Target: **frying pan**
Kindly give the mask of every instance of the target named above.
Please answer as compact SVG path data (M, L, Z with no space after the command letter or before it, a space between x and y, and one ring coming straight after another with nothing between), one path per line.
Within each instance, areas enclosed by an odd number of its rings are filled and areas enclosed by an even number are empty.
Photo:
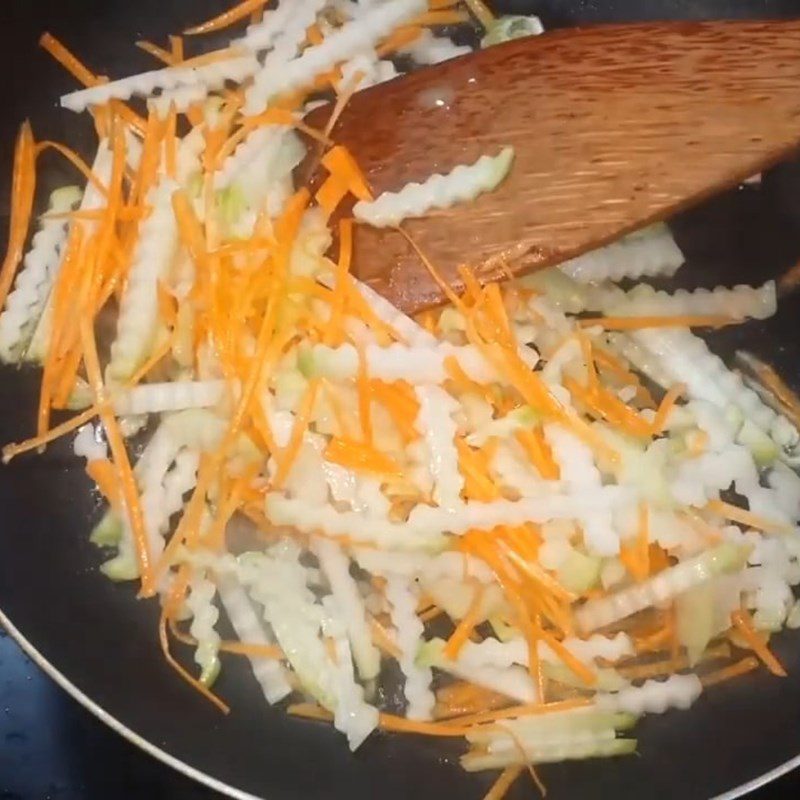
M97 570L100 558L86 536L100 506L66 442L41 457L22 459L0 472L0 619L37 662L68 691L120 733L165 762L234 797L364 799L481 798L492 776L468 776L456 763L460 747L408 736L375 735L353 756L342 738L326 725L289 718L279 709L267 708L245 662L229 659L217 688L234 710L226 718L177 679L160 657L156 640L156 604L136 601L133 588L111 584ZM736 797L800 763L800 633L776 636L775 649L791 673L784 681L760 672L708 691L692 710L645 718L639 727L640 758L555 765L541 771L553 798L683 798ZM4 105L0 119L1 227L6 227L8 176L14 130L20 119L30 116L38 137L57 138L79 148L90 142L89 122L57 110L56 99L72 82L35 47L38 36L45 27L64 39L98 71L120 76L148 67L149 61L131 46L136 38L156 38L220 11L221 0L37 0L4 0L0 14L0 72ZM674 220L673 230L689 261L680 278L686 286L759 282L778 275L800 256L800 164L789 163L766 175L761 185L744 187ZM501 12L539 13L546 26L641 19L800 15L800 2L789 0L513 0L495 3ZM716 334L712 345L722 353L743 346L775 364L790 383L800 384L800 295L784 299L778 316L764 323L751 322ZM19 438L33 428L37 373L6 368L0 376L0 442ZM45 168L45 189L74 179L55 161ZM518 786L512 798L530 796L528 787Z

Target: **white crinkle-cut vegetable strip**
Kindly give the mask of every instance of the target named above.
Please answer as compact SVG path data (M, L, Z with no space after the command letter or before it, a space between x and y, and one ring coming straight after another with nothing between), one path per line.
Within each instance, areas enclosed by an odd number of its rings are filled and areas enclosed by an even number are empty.
M208 95L208 90L202 83L177 87L163 92L159 95L150 99L149 104L161 118L165 118L173 107L178 114L186 111L191 107L205 100Z
M619 281L624 278L637 279L644 277L671 277L684 262L683 256L666 224L657 224L624 237L618 241L599 249L584 254L561 265L560 269L570 277L582 283L599 283L607 280Z
M52 295L48 289L48 295L24 355L25 359L31 361L40 361L44 359L49 345L52 308ZM101 139L92 166L92 171L100 184L104 186L109 182L113 166L113 154L109 147L107 139ZM104 197L96 184L88 180L78 209L84 211L102 207ZM97 222L88 220L80 223L84 231L88 234L96 230ZM59 260L48 283L53 286L61 265ZM132 137L126 140L128 145L127 152L130 159L134 149L131 145Z
M209 381L175 381L160 383L141 384L131 389L121 390L115 394L113 401L115 410L118 415L152 414L179 411L197 408L210 408L216 406L224 397L226 385L224 380L213 380Z
M265 621L270 625L277 641L304 688L326 708L334 712L337 704L336 679L334 669L321 637L321 628L326 613L307 586L307 570L299 562L300 549L284 540L265 553L249 553L240 560L239 576L254 600L262 606Z
M220 668L219 653L220 637L215 628L219 616L219 612L214 602L217 591L215 584L203 574L194 574L191 579L185 605L192 615L190 633L197 641L194 657L195 662L201 669L200 681L206 685L212 685L219 672Z
M235 576L217 574L215 578L221 603L236 634L241 641L256 645L274 645L274 640L267 636L260 620L246 591ZM293 691L285 669L278 660L248 656L254 674L268 702L273 705L288 696Z
M426 9L425 0L388 0L380 5L370 9L358 19L348 22L328 35L319 45L309 47L297 58L287 62L280 71L260 72L246 96L245 114L257 114L263 111L273 97L309 85L316 76L359 53L373 48L375 44L399 26Z
M562 481L573 491L577 493L583 490L596 491L602 484L600 472L594 462L594 457L590 448L573 433L557 423L548 423L544 428L546 439L551 448L554 460L558 464ZM591 553L602 556L612 556L619 552L619 537L614 528L611 509L603 510L598 509L582 517L584 536L587 548Z
M40 219L40 228L34 236L15 281L14 288L9 294L3 311L0 315L0 359L8 363L16 362L20 357L44 309L59 266L67 236L68 220L64 218L50 218L46 215ZM77 187L65 187L52 193L47 214L60 214L72 210L82 195Z
M169 91L188 86L202 86L208 91L222 89L227 81L240 83L255 73L259 65L255 56L248 54L193 67L175 66L143 73L126 78L101 84L65 95L61 99L61 106L75 112L82 112L91 106L102 105L113 99L127 100L134 96L149 97L159 91Z
M606 298L599 297L598 308L609 316L667 316L720 315L739 320L747 318L767 319L777 311L777 299L775 281L768 281L760 287L741 285L733 287L717 287L711 290L701 288L691 291L679 289L672 293L656 290L643 283L625 293L608 291Z
M158 282L166 277L178 250L178 229L172 205L172 196L179 186L166 176L148 195L148 202L152 209L150 216L142 224L139 238L121 301L117 325L117 335L111 346L111 356L107 371L108 378L113 381L122 382L131 377L148 356L155 341L158 328L158 309L157 294Z
M672 600L676 596L717 576L741 570L747 560L748 548L725 542L692 558L684 560L641 583L633 585L614 594L588 601L574 612L579 630L586 633L608 626L654 605Z
M430 30L424 29L415 40L400 50L402 54L410 56L418 65L433 65L472 52L469 46L455 44L449 37L434 35Z
M314 21L317 15L327 4L327 0L280 0L274 9L266 11L262 21L249 26L244 36L234 40L233 46L245 48L252 51L261 51L280 44L280 40L293 37L298 30L304 35L306 30Z
M648 365L647 353L656 356L655 370L648 376L656 380L664 376L669 377L669 385L684 383L689 398L709 401L723 410L731 406L737 407L751 423L772 437L779 447L792 447L798 442L798 433L787 419L779 415L763 402L753 390L747 387L739 374L729 369L720 358L713 353L704 340L688 330L668 329L643 329L632 333L631 338L645 350L644 357L637 366L645 372Z
M491 638L487 638L480 642L466 642L459 653L459 660L466 664L477 666L493 666L501 668L515 664L529 666L529 651L528 644L523 638L514 638L504 642ZM562 643L565 648L582 662L590 663L599 659L612 662L635 655L632 641L627 634L620 632L613 636L593 635L586 639L567 637ZM538 646L538 656L551 663L561 663L559 659L546 643L540 642Z
M702 684L695 674L675 674L662 681L649 680L639 687L628 687L615 694L599 694L596 700L598 708L627 713L637 716L644 714L660 714L672 708L687 710L702 693Z
M350 574L350 560L337 542L319 537L312 542L312 549L319 561L322 572L327 576L341 618L346 629L361 680L371 680L377 677L380 670L380 654L372 642L363 601L355 581Z
M428 455L428 468L434 485L433 498L436 503L444 508L453 508L460 504L460 495L464 485L464 480L459 468L455 439L457 428L453 415L458 409L458 403L443 389L438 386L416 387L416 395L420 405L416 425L423 437Z
M595 758L606 758L632 754L636 749L636 739L616 738L616 732L612 727L600 732L580 732L560 741L556 740L531 746L523 746L524 757L518 748L506 749L498 753L474 754L470 753L461 757L461 763L464 769L471 772L477 771L502 769L512 764L530 764L534 765Z
M507 696L523 704L537 703L537 689L528 670L518 665L512 665L500 668L490 665L477 665L466 662L460 658L450 659L444 653L445 642L440 639L434 639L425 643L421 649L417 659L420 664L435 667L470 682Z
M323 634L332 642L333 652L333 680L336 693L336 705L333 722L335 728L346 735L351 750L355 751L378 725L379 721L378 709L366 702L364 688L356 679L353 667L353 657L342 614L333 595L323 598L322 604L326 613L322 625Z
M375 227L387 227L396 226L406 218L423 216L431 210L448 208L457 203L471 201L483 193L493 191L504 179L511 168L514 156L514 148L504 147L497 156L483 155L471 165L459 165L446 175L434 174L422 183L409 183L397 192L385 192L372 201L359 201L354 205L353 214L358 221L367 223Z
M410 586L409 580L395 575L388 578L385 589L386 598L391 606L391 618L395 633L396 642L400 652L399 664L405 678L404 693L407 703L406 716L412 719L425 720L432 718L435 701L435 697L431 689L432 671L430 667L418 664L416 658L418 650L422 642L424 627L416 612L417 598Z
M363 348L368 371L371 376L387 381L406 380L414 384L440 384L447 378L446 358L453 357L469 377L479 383L489 383L496 379L497 373L473 344L460 346L441 341L434 346L407 346L397 343L383 347L371 344ZM353 344L345 344L335 347L316 343L306 353L301 368L310 376L326 377L340 380L355 377L358 372L359 353Z

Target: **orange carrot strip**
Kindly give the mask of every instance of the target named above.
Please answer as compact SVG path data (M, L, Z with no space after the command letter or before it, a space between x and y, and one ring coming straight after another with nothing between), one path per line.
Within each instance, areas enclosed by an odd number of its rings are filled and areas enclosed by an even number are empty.
M593 701L587 698L571 698L571 699L546 703L539 703L513 706L506 709L478 713L443 721L442 724L454 724L465 727L470 727L505 719L514 719L523 717L562 712L591 705Z
M372 400L370 392L369 376L367 370L367 362L365 353L363 343L357 341L356 346L358 357L358 368L356 381L358 393L358 407L362 433L365 442L369 444L373 443L373 431L371 406Z
M677 384L669 388L658 408L652 423L652 434L656 435L662 432L667 422L670 413L675 406L679 398L685 393L686 389L685 385L681 384Z
M136 47L137 47L167 65L171 66L176 64L176 60L173 53L147 40L140 40L135 43Z
M289 443L282 453L274 481L275 489L281 488L288 475L301 447L304 433L307 429L316 399L320 383L320 378L313 378L309 384L296 417Z
M560 469L553 457L550 449L541 431L541 427L537 427L532 429L524 428L517 429L514 433L515 438L523 448L528 457L542 477L547 480L560 480Z
M599 326L607 330L636 330L645 328L684 327L708 327L717 328L740 323L741 320L725 315L682 315L678 316L603 317L588 318L577 321L580 327L586 327Z
M0 268L0 308L3 307L14 280L18 266L22 259L23 251L31 219L36 182L35 166L36 150L30 123L26 121L22 125L18 134L15 148L10 208L10 219L8 245L5 257Z
M384 475L390 475L401 476L402 472L398 464L390 457L377 450L370 445L339 437L333 437L325 449L324 456L325 460L358 471L364 471Z
M114 510L119 509L121 497L119 485L116 479L116 471L113 464L108 458L103 459L95 459L88 462L86 466L86 473L95 483L98 489Z
M263 658L275 660L280 660L286 657L280 646L267 644L257 644L245 642L233 641L221 641L219 647L220 651L257 658Z
M402 652L390 634L386 629L376 618L371 616L369 622L372 639L375 645L383 652L391 657L399 660L402 656Z
M85 161L72 149L60 143L48 140L40 141L36 146L36 151L37 155L42 153L49 149L55 150L76 167L83 175L104 197L108 198L109 194L108 188L99 180Z
M424 623L430 622L440 616L445 612L440 608L435 605L423 612L418 615L420 620Z
M92 86L96 84L98 80L97 76L92 72L58 40L49 33L45 32L40 38L39 45L81 83L86 86Z
M409 20L407 24L417 26L441 26L458 24L469 21L470 17L468 13L456 10L437 10L423 13Z
M97 406L92 407L47 431L43 435L34 437L18 443L9 444L3 447L2 452L3 463L8 463L15 457L21 454L41 447L75 430L88 422L99 413Z
M481 0L465 0L465 3L472 14L486 30L493 24L495 18L494 15L487 5Z
M81 340L84 354L84 364L98 405L115 466L116 467L136 549L137 562L143 591L153 589L149 549L140 500L138 491L123 437L113 411L108 402L107 392L104 385L91 320L84 316L80 321Z
M443 651L445 657L452 660L457 658L459 652L468 639L475 628L482 620L482 604L484 593L484 584L477 584L472 599L466 613L448 640Z
M163 654L167 662L180 676L183 680L199 692L222 712L228 714L230 710L229 706L226 704L203 684L195 678L181 665L177 662L170 652L169 645L165 611L162 609L159 621L159 640Z
M542 639L551 649L558 658L584 683L589 686L594 685L597 681L597 674L585 664L573 655L565 646L546 630L542 629L540 633Z
M171 54L175 63L178 64L185 62L184 43L182 36L176 35L170 35L169 38Z
M630 545L623 545L620 549L620 559L630 574L638 581L645 580L650 574L649 551L649 509L645 503L640 503L637 535L634 543Z
M770 533L786 533L791 529L784 524L767 519L754 513L718 499L712 499L706 504L705 510L717 514L735 522Z
M350 192L359 200L371 201L373 196L368 184L361 170L353 156L347 148L341 145L337 145L327 152L320 162L330 173L341 177L347 185Z
M376 52L379 58L383 58L411 44L421 36L422 32L422 27L406 25L397 29L391 34L376 48Z
M380 727L389 731L413 733L438 737L463 737L470 730L435 722L416 721L385 713L380 713L379 718ZM287 706L287 713L296 716L323 721L332 721L333 715L328 711L317 705L310 703L298 703Z
M195 26L185 30L183 34L190 35L194 35L210 33L224 29L248 17L255 11L262 10L268 0L243 0L243 1L215 17Z
M787 673L784 668L768 647L762 636L756 631L749 614L745 609L732 612L731 621L758 657L773 674L780 677L786 677Z
M348 185L340 175L330 174L325 180L315 195L317 203L325 213L327 217L331 216L347 194L348 192Z
M755 657L748 656L735 663L700 677L703 687L706 688L722 683L753 671L758 668L759 662Z
M505 768L484 796L483 800L502 800L525 769L524 765L512 765Z

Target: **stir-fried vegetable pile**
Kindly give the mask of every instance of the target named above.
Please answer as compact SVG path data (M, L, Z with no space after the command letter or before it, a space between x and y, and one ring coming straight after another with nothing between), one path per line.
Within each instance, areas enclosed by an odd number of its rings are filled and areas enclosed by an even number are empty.
M354 90L395 77L397 64L433 63L465 52L436 27L476 18L488 44L542 31L536 19L495 19L482 3L445 0L285 0L265 11L265 0L248 0L190 32L201 35L251 21L225 48L187 59L180 36L167 48L140 42L164 67L112 82L93 73L49 34L41 44L86 87L61 99L64 108L92 113L100 142L89 165L62 144L36 141L28 123L19 131L14 168L10 245L0 276L0 355L7 362L35 361L43 366L36 437L4 448L5 460L79 429L73 445L108 506L91 539L112 554L101 568L114 581L139 581L141 597L161 602L159 637L165 656L181 676L226 712L213 684L229 659L247 657L268 703L290 700L289 713L332 721L354 750L376 729L464 738L466 770L504 770L488 796L498 799L527 765L632 753L637 745L629 733L639 715L690 706L708 687L759 667L786 674L767 644L772 633L800 622L791 587L800 581L800 481L795 470L797 402L765 365L748 363L781 398L779 414L690 329L768 317L777 309L774 284L670 293L619 281L672 275L684 260L667 227L658 225L564 265L500 285L481 285L464 264L465 293L411 320L350 274L354 224L392 225L492 190L514 165L507 148L443 175L375 199L352 154L329 139L334 120ZM41 153L54 148L76 166L86 186L55 191L24 256ZM319 142L325 179L314 196L292 176L307 151L297 131ZM402 673L404 708L379 708L379 686L391 660ZM322 91L334 96L329 130L312 130L301 120ZM97 348L96 331L100 316L116 321L110 346ZM328 222L347 196L356 198L354 217ZM216 627L224 614L239 638L224 641ZM147 442L134 464L129 439ZM54 410L77 414L54 426Z

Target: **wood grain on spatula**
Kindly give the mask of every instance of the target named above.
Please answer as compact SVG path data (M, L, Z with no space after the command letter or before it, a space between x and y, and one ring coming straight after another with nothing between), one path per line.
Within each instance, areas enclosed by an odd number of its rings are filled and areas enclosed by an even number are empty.
M457 266L468 263L483 280L502 276L504 264L516 274L565 260L736 183L779 160L800 141L800 20L644 24L561 30L502 45L436 66L355 94L335 127L332 137L352 150L376 193L392 190L513 145L517 155L510 175L498 190L453 208L404 223L405 228L453 286L458 287ZM354 273L409 313L442 300L441 292L407 242L396 230L357 226ZM323 128L330 109L321 108L309 115L309 123Z

